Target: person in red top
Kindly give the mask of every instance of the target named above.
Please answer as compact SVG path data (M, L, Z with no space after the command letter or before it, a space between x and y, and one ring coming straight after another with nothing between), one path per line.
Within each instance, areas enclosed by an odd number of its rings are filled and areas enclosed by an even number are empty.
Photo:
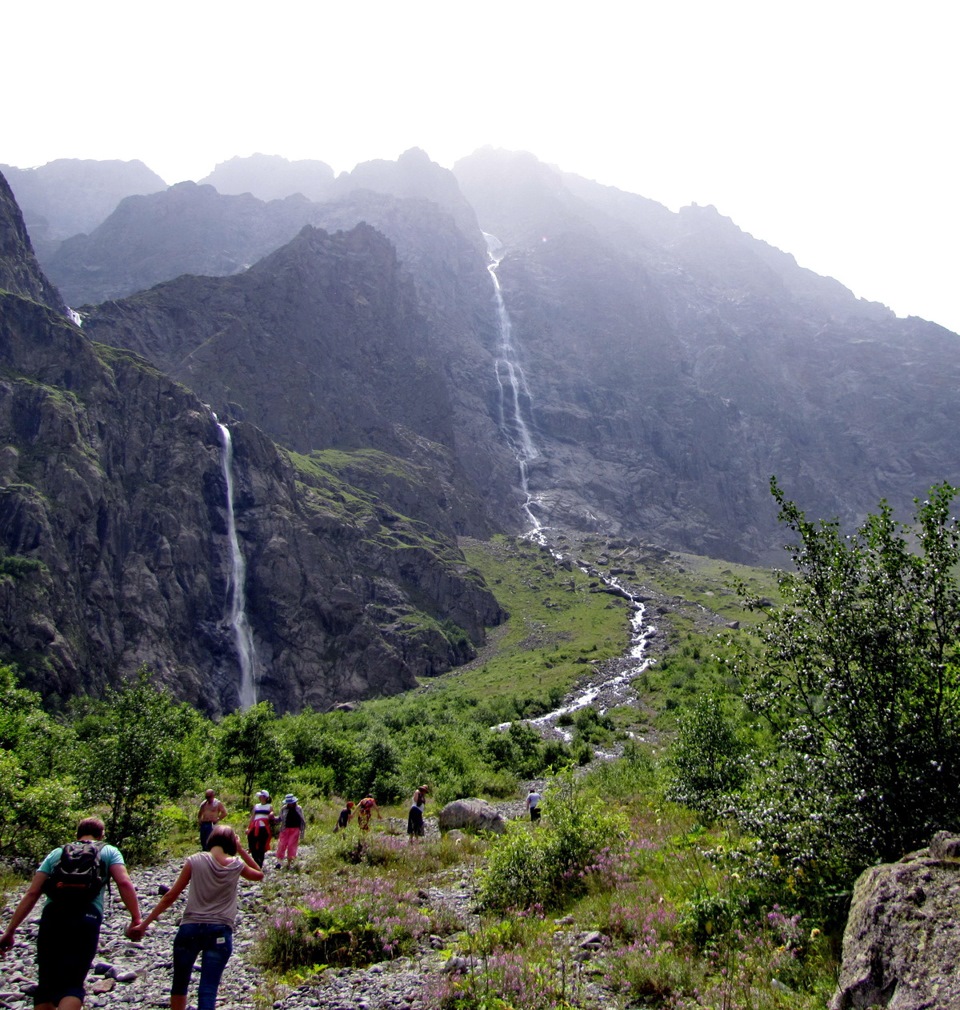
M368 795L358 803L357 820L358 827L362 831L367 831L369 830L372 813L376 811L378 819L382 819L382 816L373 797Z

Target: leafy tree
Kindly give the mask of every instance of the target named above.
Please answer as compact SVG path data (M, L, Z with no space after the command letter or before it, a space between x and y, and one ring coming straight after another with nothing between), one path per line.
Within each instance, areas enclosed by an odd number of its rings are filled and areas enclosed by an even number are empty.
M255 783L275 791L291 765L290 755L282 743L277 719L270 702L262 702L243 712L234 712L224 718L221 724L217 747L219 768L226 774L236 776L240 781L244 802L249 805Z
M677 735L671 750L668 772L670 777L669 798L685 804L710 818L717 818L729 805L729 795L739 790L746 780L745 746L725 712L721 699L713 694L701 698L691 710L681 713L677 719Z
M40 695L18 687L18 673L13 666L0 666L0 855L6 858L38 859L69 835L76 820L74 784L69 774L75 740L70 730L51 719L41 708Z
M164 800L178 797L186 780L178 770L184 761L183 743L194 721L188 706L174 700L168 692L152 684L150 672L143 666L133 681L118 691L113 692L86 717L80 731L82 736L79 778L84 796L88 802L105 804L108 808L107 833L112 842L125 847L134 858L150 857L165 828L159 812Z
M927 841L935 829L960 822L960 589L956 580L960 558L960 533L950 508L958 489L944 483L931 489L928 500L918 501L915 528L896 523L886 502L851 536L843 536L836 521L811 522L772 480L770 488L780 507L780 518L800 539L789 550L797 571L779 576L783 605L768 611L757 655L742 654L741 671L749 678L748 703L771 720L778 748L767 764L774 781L763 783L747 816L748 826L800 866L830 863L846 875L877 859L893 859Z
M479 874L479 898L481 906L492 910L520 909L540 904L546 908L558 908L587 891L589 874L605 860L605 854L620 845L627 832L626 820L580 783L571 769L564 769L547 787L543 801L544 819L534 831L524 824L515 823L508 826L507 833L492 845L486 867Z

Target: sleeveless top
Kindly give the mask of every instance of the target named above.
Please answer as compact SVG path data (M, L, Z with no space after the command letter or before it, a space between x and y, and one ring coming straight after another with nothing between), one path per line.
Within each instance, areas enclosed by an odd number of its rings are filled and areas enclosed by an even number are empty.
M192 866L185 912L182 917L182 922L206 923L234 926L237 913L237 891L240 874L244 866L242 859L234 858L225 865L221 865L210 852L199 852L188 857L187 862Z

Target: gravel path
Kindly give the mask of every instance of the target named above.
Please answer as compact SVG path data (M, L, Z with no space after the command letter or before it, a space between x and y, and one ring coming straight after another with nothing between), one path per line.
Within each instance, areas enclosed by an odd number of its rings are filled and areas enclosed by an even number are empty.
M270 988L260 970L251 962L251 947L269 909L263 893L290 871L277 869L268 855L264 883L240 882L238 919L234 939L234 953L225 970L218 997L218 1010L251 1010L257 1008L352 1010L419 1010L424 1007L424 984L426 976L443 971L447 963L439 951L449 945L449 937L429 937L412 958L402 958L363 968L329 969L316 981L294 989L287 987ZM171 953L183 898L153 925L142 943L129 942L122 933L130 918L114 891L106 899L99 954L87 979L87 1007L168 1007L172 966ZM19 927L14 947L1 963L0 1007L21 1010L32 1006L31 991L36 981L35 942L42 903L38 903L31 916ZM449 907L461 923L475 922L473 881L470 869L453 867L427 881L420 897L429 905ZM145 914L159 897L159 886L173 884L182 862L171 861L155 867L130 869ZM498 807L506 817L523 815L522 799ZM405 822L387 817L380 830L403 835ZM9 896L4 922L22 893L22 888ZM426 821L427 838L438 835L435 816ZM304 861L309 861L310 845L300 848ZM190 994L191 1008L196 995L195 979Z

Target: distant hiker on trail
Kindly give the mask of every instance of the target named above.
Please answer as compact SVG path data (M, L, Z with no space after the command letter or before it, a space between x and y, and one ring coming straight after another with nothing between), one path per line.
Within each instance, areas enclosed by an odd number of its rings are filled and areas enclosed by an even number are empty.
M250 821L247 830L247 836L249 851L258 867L262 868L266 853L269 849L275 817L269 794L267 790L260 790L257 795L257 802L252 808Z
M81 1010L85 996L85 977L97 953L103 913L103 886L111 878L116 884L117 890L131 918L130 928L138 927L141 921L137 895L126 869L122 855L116 847L103 842L104 824L99 818L91 817L80 821L76 834L77 840L51 851L39 866L26 892L14 911L7 929L0 937L0 957L12 947L17 928L30 913L43 893L48 899L42 911L36 942L38 981L33 997L35 1010Z
M285 858L289 869L298 852L298 848L306 829L306 822L303 810L299 805L297 797L292 794L286 794L279 816L281 828L276 855L278 868L282 866Z
M340 811L337 822L334 829L334 834L347 828L349 821L353 814L354 803L348 800L345 805Z
M210 834L207 850L188 856L175 883L160 899L142 923L131 925L126 931L127 938L140 941L149 927L176 899L189 884L189 890L185 907L173 946L173 976L170 1001L171 1010L186 1010L189 982L197 957L202 956L196 1010L215 1010L217 992L223 971L233 949L233 930L237 914L237 890L240 877L252 881L262 880L264 875L250 854L243 850L235 831L226 825L217 825Z
M415 837L424 837L424 813L427 796L429 790L426 785L421 785L414 792L410 809L408 814L407 833L411 840Z
M214 826L227 816L227 811L223 803L217 798L213 789L207 789L204 801L200 804L197 815L199 827L201 849L205 849L207 840Z
M541 815L540 803L541 801L541 796L532 786L525 801L526 808L529 812L531 822L535 823L540 821Z
M359 829L365 832L369 830L372 813L376 811L378 819L383 819L376 802L372 796L368 795L359 802L357 814L357 821Z

